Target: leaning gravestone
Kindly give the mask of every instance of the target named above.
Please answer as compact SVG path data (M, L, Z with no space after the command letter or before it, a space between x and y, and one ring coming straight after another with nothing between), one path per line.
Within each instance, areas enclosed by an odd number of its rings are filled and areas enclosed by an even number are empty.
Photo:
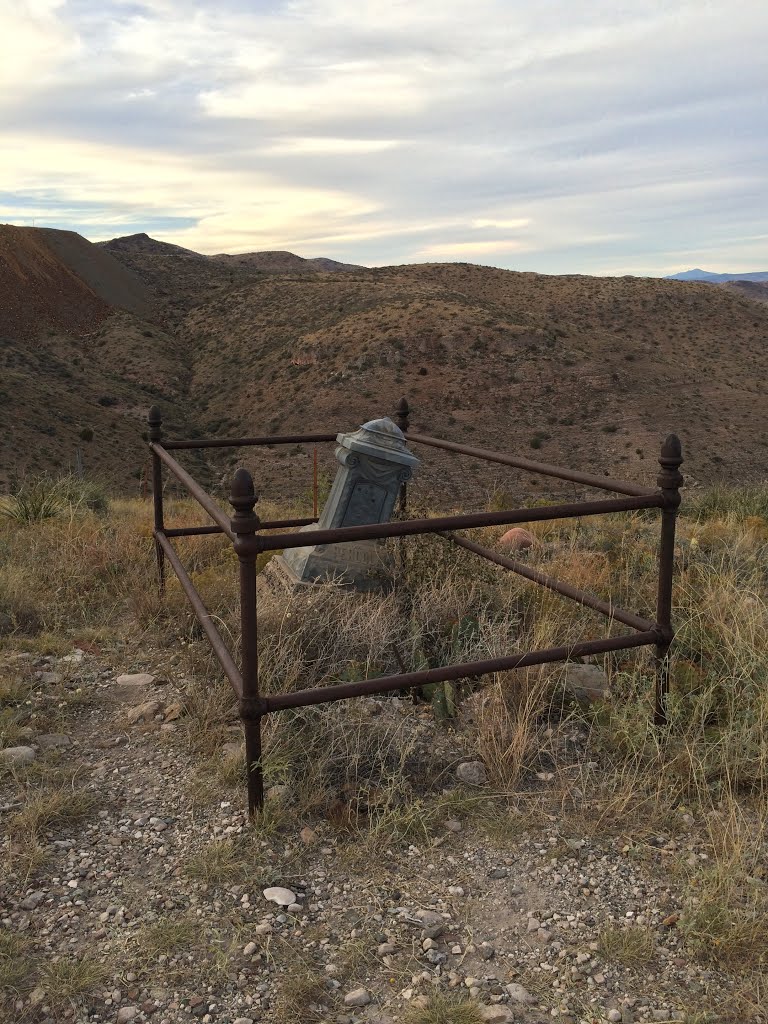
M384 523L389 521L401 484L410 479L419 461L407 448L404 435L392 420L386 417L368 422L352 433L337 435L339 445L335 454L340 465L327 502L318 523L303 528L309 542L313 530ZM348 543L317 545L291 549L273 559L274 570L288 584L315 584L334 580L363 591L383 589L386 585L388 567L383 540L365 540Z

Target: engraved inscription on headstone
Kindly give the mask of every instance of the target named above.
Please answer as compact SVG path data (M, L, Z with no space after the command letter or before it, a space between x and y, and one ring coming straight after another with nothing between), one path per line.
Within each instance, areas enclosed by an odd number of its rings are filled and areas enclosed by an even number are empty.
M401 484L410 478L419 461L406 447L404 435L391 419L385 417L365 424L353 433L339 434L336 457L340 465L328 500L317 525L302 528L310 542L312 530L388 522ZM333 579L363 590L378 589L385 585L388 569L383 541L359 541L351 543L318 545L291 549L272 560L278 573L292 583L316 583Z

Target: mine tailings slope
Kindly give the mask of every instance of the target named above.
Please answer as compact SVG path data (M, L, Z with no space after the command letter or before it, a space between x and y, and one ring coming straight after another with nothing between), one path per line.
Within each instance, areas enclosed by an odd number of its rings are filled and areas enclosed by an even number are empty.
M94 329L117 307L141 316L150 316L152 303L148 289L130 270L75 232L52 229L0 225L0 335L16 339L34 337L47 329L80 336Z

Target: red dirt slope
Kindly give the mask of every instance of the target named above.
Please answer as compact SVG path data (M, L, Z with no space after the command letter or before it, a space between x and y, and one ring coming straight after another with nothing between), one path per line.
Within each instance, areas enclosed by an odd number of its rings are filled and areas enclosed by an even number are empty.
M35 338L45 331L56 331L80 337L92 331L118 307L142 316L150 315L152 306L148 289L134 274L109 255L75 232L0 224L0 337L15 339Z

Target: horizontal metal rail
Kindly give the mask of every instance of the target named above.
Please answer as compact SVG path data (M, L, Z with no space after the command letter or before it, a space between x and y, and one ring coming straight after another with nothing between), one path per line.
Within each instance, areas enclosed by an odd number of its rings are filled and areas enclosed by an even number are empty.
M582 590L519 562L508 558L465 538L449 533L439 534L454 543L496 564L512 571L562 596L573 600L608 617L640 631L648 631L654 629L655 625L652 621L617 607L588 592Z
M649 489L631 483L594 475L492 451L451 442L419 434L407 432L407 440L481 459L586 485L608 491L630 495L641 496L655 493Z
M567 660L584 656L655 644L659 641L660 634L657 628L633 634L598 640L577 642L571 645L474 662L367 680L307 689L263 698L262 713L266 714L287 709L321 704L348 698L383 693L468 677L474 677L536 665Z
M202 526L175 528L166 528L164 531L166 537L170 538L190 536L217 535L223 535L223 531L221 527L217 525Z
M224 535L221 527L216 525L200 526L164 529L166 537L200 536L213 534ZM259 523L259 530L270 529L280 529L294 527L300 527L317 523L317 518L310 517L308 518L301 518L267 521Z
M280 534L269 537L259 537L259 547L261 551L285 549L313 545L341 543L390 537L442 532L448 530L473 528L594 515L650 508L663 508L666 502L664 496L658 491L639 496L511 510L391 522L380 524L319 530L298 534Z
M218 525L226 536L234 542L235 536L231 529L229 519L226 515L216 504L212 498L164 448L161 444L152 442L149 447L151 451L156 454L191 495Z
M168 537L161 531L155 530L154 535L177 576L184 592L189 600L197 619L211 644L214 652L238 699L243 698L243 685L242 676L191 579L184 568Z
M278 435L228 439L224 438L175 440L164 442L164 447L169 450L236 447L259 446L336 441L338 432L334 433L313 433L289 435Z

